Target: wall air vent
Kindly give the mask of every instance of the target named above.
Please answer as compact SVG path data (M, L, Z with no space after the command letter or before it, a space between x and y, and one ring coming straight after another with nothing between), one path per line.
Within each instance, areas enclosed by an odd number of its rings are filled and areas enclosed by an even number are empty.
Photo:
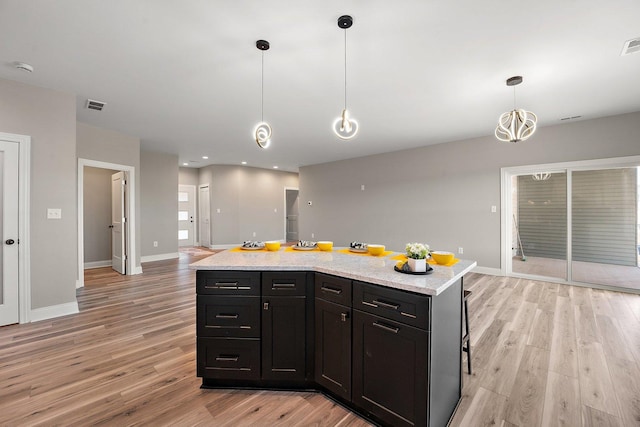
M106 104L105 102L95 100L87 99L86 106L87 110L88 109L99 111L102 111L104 108Z
M623 51L622 49L621 56L623 56L628 55L632 53L640 52L640 37L629 40L627 40L624 44Z

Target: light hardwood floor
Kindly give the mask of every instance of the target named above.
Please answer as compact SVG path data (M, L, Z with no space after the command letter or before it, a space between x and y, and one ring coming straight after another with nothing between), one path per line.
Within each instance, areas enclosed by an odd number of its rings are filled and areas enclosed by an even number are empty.
M144 274L137 276L120 276L107 269L89 270L86 275L85 288L78 290L79 314L46 321L0 328L0 425L154 425L367 426L366 422L318 393L233 390L201 390L195 372L195 274L186 266L203 256L194 251L176 260L143 264ZM555 426L640 425L640 296L515 279L471 274L466 278L466 287L472 290L470 312L474 375L464 375L463 399L451 425Z

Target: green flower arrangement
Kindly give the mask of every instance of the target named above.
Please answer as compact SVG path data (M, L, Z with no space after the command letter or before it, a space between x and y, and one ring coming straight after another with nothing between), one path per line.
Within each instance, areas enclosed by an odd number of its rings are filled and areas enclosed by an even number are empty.
M406 252L406 257L414 259L427 259L430 255L430 250L429 245L420 243L407 243L405 248Z

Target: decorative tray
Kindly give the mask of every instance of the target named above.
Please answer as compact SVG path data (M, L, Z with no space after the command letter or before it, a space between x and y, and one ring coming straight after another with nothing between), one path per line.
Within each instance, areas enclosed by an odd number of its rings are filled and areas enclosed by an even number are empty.
M317 246L302 246L294 245L291 247L295 250L305 251L309 251L317 249Z
M366 249L356 248L351 248L350 246L349 250L350 252L357 253L367 253L368 251L368 249L364 248Z
M394 270L401 273L405 274L416 275L427 275L432 273L434 269L432 267L428 266L427 265L427 270L424 272L420 272L404 271L396 266L394 266Z

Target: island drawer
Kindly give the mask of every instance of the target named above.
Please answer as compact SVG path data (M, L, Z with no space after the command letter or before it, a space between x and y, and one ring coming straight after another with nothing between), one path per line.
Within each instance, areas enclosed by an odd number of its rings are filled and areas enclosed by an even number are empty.
M306 292L307 275L312 273L303 272L281 271L262 272L262 295L275 296L305 296Z
M197 295L197 336L224 337L260 337L260 297L254 297L219 296L211 295Z
M237 379L256 380L260 379L260 339L255 339L197 338L197 376L205 378L239 380Z
M321 273L315 273L315 297L318 298L346 306L351 306L352 290L352 285L351 280L344 278L329 275Z
M359 310L380 316L422 329L426 330L430 330L430 297L362 282L353 281L353 307Z
M196 286L198 294L227 295L249 295L260 296L260 272L215 270L216 271L202 270L196 271Z

